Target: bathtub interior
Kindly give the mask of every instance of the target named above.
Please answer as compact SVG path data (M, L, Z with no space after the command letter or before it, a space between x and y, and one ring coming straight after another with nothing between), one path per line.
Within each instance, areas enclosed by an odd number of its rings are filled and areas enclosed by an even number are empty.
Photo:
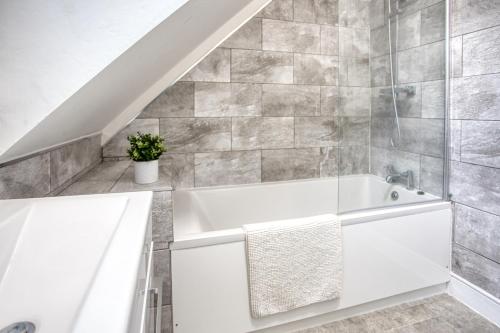
M420 192L416 189L408 190L400 184L389 184L383 178L373 175L357 175L338 177L338 213L348 213L363 210L389 207L416 203L429 202L441 200L441 198L429 193ZM397 193L397 197L395 200L392 196L393 191Z
M293 181L251 185L245 185L179 190L175 191L173 196L174 204L174 240L189 235L238 228L245 224L256 223L327 214L339 214L356 211L391 206L439 200L439 198L428 194L418 195L416 191L409 191L400 185L388 184L379 177L371 175L358 175L335 178L324 178L312 180ZM399 196L396 203L391 197L392 191L397 191ZM342 193L339 197L339 185L342 185Z

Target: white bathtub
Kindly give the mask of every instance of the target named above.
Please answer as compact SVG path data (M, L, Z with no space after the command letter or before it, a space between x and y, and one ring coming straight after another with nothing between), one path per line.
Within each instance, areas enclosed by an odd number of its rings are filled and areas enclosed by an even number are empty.
M174 333L222 333L250 332L353 307L448 282L451 251L451 211L449 202L436 201L432 195L419 195L400 186L387 184L377 176L363 175L313 180L174 191L174 241L171 245L172 254L172 286ZM337 214L341 211L365 210L341 214L344 257L344 282L342 295L338 300L320 303L261 319L254 319L250 316L246 267L244 224L333 213ZM389 195L395 189L399 194L398 202L404 206L369 209L395 204Z

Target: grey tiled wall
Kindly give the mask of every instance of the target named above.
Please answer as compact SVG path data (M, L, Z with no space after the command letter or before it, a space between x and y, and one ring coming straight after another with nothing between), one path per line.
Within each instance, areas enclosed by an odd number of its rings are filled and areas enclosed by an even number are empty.
M108 159L126 156L127 135L138 131L159 133L165 137L169 152L160 161L163 170L172 174L175 185L182 187L223 185L333 176L340 174L364 173L369 171L370 88L369 52L370 32L368 16L369 0L275 0L225 41L179 81L156 98L135 120L104 147L104 158Z
M398 171L413 170L416 186L425 191L440 196L442 195L443 177L445 94L445 2L438 0L420 0L399 2L400 14L391 20L394 79L398 88L413 88L414 94L400 93L396 99L400 124L401 136L399 140L396 130L391 88L388 25L388 0L372 0L371 7L371 112L371 173L381 176L387 176L386 166L390 164ZM391 7L394 13L396 6L396 1L391 0ZM391 143L391 137L396 142L395 148Z
M453 271L500 299L500 102L500 1L478 1L452 0L452 51L451 110L451 164L450 187L455 212L454 231Z
M37 197L41 197L49 195L56 194L70 184L75 178L84 173L94 166L101 162L101 143L100 136L93 136L68 144L59 147L52 150L33 155L21 160L0 165L0 199L11 199Z

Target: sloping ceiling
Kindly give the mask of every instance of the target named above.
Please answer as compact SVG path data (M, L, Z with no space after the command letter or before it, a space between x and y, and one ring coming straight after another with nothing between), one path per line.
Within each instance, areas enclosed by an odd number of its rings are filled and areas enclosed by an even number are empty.
M103 133L104 141L117 132L163 90L173 83L241 25L271 0L173 0L167 1L139 0L91 0L80 2L26 0L15 2L0 2L0 9L0 29L0 156L0 163L13 159L94 133Z

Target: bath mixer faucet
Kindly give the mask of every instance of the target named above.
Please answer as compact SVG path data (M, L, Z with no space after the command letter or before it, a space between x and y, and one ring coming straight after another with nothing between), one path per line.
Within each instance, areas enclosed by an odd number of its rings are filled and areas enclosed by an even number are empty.
M413 172L410 170L405 171L400 173L396 172L393 166L389 164L386 168L388 174L385 179L387 183L399 183L405 185L406 185L406 189L410 190L414 190Z

